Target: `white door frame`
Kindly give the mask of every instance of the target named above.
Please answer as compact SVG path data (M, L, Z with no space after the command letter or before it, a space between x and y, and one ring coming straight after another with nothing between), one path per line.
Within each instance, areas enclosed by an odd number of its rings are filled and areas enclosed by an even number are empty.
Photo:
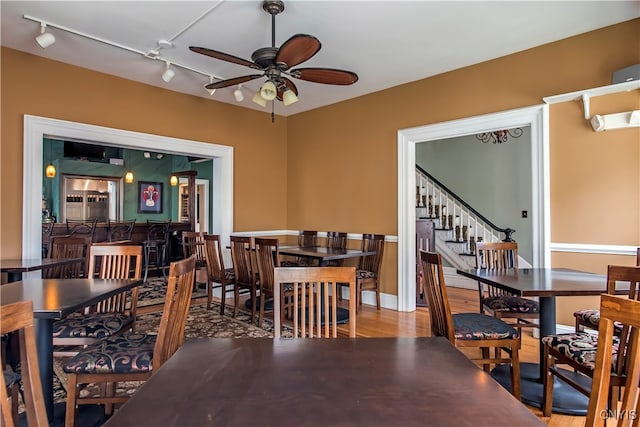
M196 231L201 231L206 230L208 233L209 227L209 180L205 179L196 179L195 183L196 187L196 194L199 185L204 187L202 194L201 206L203 206L203 212L200 216L200 221L198 224L196 221ZM188 184L188 178L179 178L179 185L185 184L184 185ZM178 202L177 207L176 217L180 218L180 202Z
M398 307L398 311L414 311L416 307L415 272L415 150L415 143L432 141L509 128L531 126L532 193L532 206L531 219L532 223L533 267L547 267L550 261L550 230L549 185L549 147L548 106L543 104L536 106L405 129L398 131Z
M72 139L119 147L135 149L160 151L171 154L205 157L213 159L212 200L214 208L211 232L222 236L224 247L228 244L229 237L233 230L233 147L203 142L129 131L61 120L24 115L23 156L23 198L22 257L26 259L41 258L41 206L43 171L43 138Z

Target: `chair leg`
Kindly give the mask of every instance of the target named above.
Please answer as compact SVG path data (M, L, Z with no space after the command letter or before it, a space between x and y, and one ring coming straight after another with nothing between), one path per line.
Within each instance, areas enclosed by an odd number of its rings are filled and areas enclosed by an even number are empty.
M380 292L379 285L380 284L376 283L376 290L375 288L376 298L377 310L379 310L381 309L380 296Z
M74 427L76 420L76 415L77 385L77 374L69 373L67 376L67 389L65 422L65 427Z
M221 300L220 315L224 315L225 305L226 301L227 285L224 285L224 283L221 287Z
M213 283L209 281L209 278L205 283L207 290L207 305L206 309L210 311L212 303Z
M554 376L550 370L555 364L555 360L552 356L548 354L548 350L545 348L543 360L543 389L542 410L543 416L547 417L551 416L553 399L553 394Z
M260 300L259 319L258 324L261 329L263 326L264 309L266 296L261 290L260 296Z
M105 388L105 392L104 396L111 397L115 396L115 392L117 385L117 383L113 382L108 382ZM113 403L105 403L105 414L110 417L113 413L114 406Z
M511 346L511 373L512 393L516 399L521 400L521 387L520 368L519 353L519 349L516 344Z
M483 347L481 348L482 352L482 358L486 360L487 359L490 357L490 349L487 347ZM484 363L483 365L483 369L487 372L490 372L490 364L488 363Z

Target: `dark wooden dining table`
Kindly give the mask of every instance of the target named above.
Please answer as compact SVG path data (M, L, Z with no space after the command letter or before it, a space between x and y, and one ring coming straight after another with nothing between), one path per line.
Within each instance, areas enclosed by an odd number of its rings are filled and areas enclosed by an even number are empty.
M539 323L540 337L556 334L556 296L596 296L606 292L606 276L562 268L527 268L525 269L486 270L481 269L457 270L460 275L507 291L523 297L539 297ZM553 412L574 415L585 415L588 407L588 398L562 381L555 380L554 387ZM521 383L522 401L536 407L542 407L542 380L544 373L542 363L521 363ZM506 364L492 370L493 377L506 386L510 384L509 370ZM573 376L575 381L584 383L586 377L577 373ZM544 347L540 344L540 362L542 362Z
M182 426L249 426L425 426L542 426L541 421L527 408L445 339L424 338L355 338L319 339L221 338L188 340L106 423L107 427Z
M53 383L53 325L56 320L62 319L70 314L95 304L118 293L142 284L142 280L124 279L88 279L28 279L7 284L0 287L0 303L4 305L20 301L31 300L33 304L36 341L38 353L38 361L48 418L51 425L64 425L64 404L54 406ZM88 404L86 409L81 407L79 418L86 414L91 417L99 417L100 414L89 414L91 408Z
M33 259L14 259L0 260L0 272L7 272L7 279L8 283L22 280L22 273L27 272L42 270L52 267L77 263L84 262L84 258L35 258Z
M360 249L348 249L330 248L319 246L308 247L284 245L279 247L279 251L280 255L284 255L307 258L318 261L319 266L326 266L329 261L375 255L376 251L363 251Z

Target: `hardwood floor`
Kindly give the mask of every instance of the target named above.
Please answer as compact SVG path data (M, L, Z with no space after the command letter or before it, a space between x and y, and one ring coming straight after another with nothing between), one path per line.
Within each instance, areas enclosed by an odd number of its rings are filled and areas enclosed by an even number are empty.
M429 310L422 307L411 313L398 312L384 309L378 310L371 306L364 306L357 317L357 335L363 337L407 336L405 337L430 336ZM451 307L453 313L462 312L477 312L479 303L477 291L455 288L448 288L448 295ZM537 415L543 423L553 427L583 427L586 417L568 416L553 413L551 417L543 417L540 410L536 408L529 407L533 413ZM520 356L522 362L539 362L539 347L538 340L532 337L529 332L524 332Z

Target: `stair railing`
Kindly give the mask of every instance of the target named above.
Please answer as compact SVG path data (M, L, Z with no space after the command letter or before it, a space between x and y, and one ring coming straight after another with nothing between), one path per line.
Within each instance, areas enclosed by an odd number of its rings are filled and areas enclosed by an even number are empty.
M460 197L419 166L416 164L416 217L433 219L438 221L441 229L449 229L455 232L455 241L468 243L469 252L475 253L475 241L498 241L502 237L500 233L504 234L502 241L508 242L513 241L512 235L516 230L509 227L503 228L499 227L476 210Z

